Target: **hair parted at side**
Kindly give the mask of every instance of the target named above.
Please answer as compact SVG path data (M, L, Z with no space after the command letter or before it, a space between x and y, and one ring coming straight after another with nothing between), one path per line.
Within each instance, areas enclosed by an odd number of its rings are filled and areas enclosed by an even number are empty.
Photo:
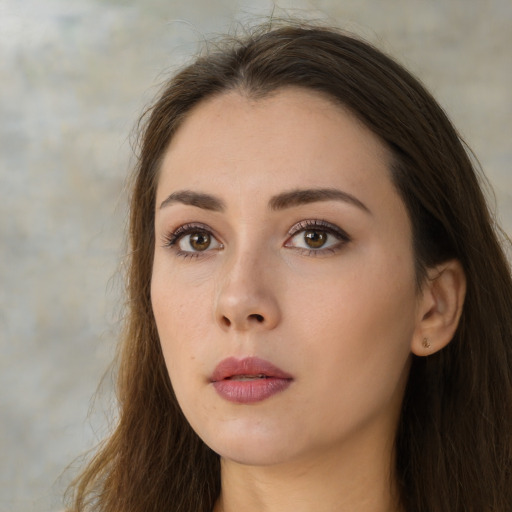
M262 26L241 38L230 38L198 58L172 78L152 107L146 113L141 125L140 152L132 192L130 222L131 261L128 273L128 313L126 329L120 348L118 385L119 419L116 429L74 484L71 511L134 512L211 512L220 489L219 457L207 447L190 428L177 404L162 355L150 301L150 285L155 238L154 231L155 200L160 161L171 139L191 109L208 98L233 89L257 100L285 87L300 87L315 91L350 110L391 149L394 159L390 173L411 218L418 285L425 281L427 268L452 258L460 260L467 278L467 292L461 320L452 342L444 349L426 358L414 357L396 439L397 461L396 471L404 510L418 512L510 512L512 508L512 283L510 269L498 238L499 232L488 209L475 170L464 145L441 108L419 82L393 60L359 38L332 29L289 22L281 27Z

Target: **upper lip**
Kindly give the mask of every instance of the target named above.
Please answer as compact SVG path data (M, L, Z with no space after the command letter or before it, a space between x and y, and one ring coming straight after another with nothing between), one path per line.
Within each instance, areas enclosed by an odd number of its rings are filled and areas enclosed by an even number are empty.
M211 382L215 382L242 375L247 376L261 376L285 379L292 379L292 376L266 360L256 357L250 357L239 359L232 356L221 361L214 370L210 378Z

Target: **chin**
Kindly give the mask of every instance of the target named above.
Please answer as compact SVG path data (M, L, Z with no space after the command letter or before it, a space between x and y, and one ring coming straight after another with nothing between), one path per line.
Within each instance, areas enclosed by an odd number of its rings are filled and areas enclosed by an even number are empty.
M227 449L213 450L220 455L221 459L229 460L241 465L254 466L269 466L281 464L286 462L293 458L293 455L284 451L280 446L277 450L270 446L265 447L260 444L255 443L248 446L233 446L232 442L231 445L224 447Z
M281 436L275 430L272 432L264 432L253 429L245 429L241 432L226 431L220 436L218 431L212 435L203 435L199 431L198 434L209 447L223 459L230 460L239 464L255 466L265 466L283 463L292 459L296 456L297 445L293 446L289 445L292 436Z

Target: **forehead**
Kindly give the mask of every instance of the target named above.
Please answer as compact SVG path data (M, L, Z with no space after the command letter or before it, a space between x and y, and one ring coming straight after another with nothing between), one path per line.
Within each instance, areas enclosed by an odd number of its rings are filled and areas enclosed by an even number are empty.
M368 129L349 111L318 93L298 88L282 89L264 98L253 99L237 91L227 92L202 102L191 111L175 134L164 156L159 177L159 190L164 186L166 193L183 188L203 188L207 186L238 183L240 192L252 194L257 190L314 186L334 186L353 187L363 180L390 182L391 154L379 138Z

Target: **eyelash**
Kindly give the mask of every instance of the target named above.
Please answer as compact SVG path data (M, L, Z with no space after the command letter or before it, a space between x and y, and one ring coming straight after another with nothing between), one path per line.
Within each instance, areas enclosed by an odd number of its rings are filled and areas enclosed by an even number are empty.
M346 232L337 226L324 220L302 220L294 225L288 232L285 247L291 248L303 255L310 256L317 256L335 253L339 249L344 245L351 241L351 239ZM175 251L177 256L185 258L197 258L201 256L206 256L209 251L184 251L177 248L177 245L182 238L191 234L201 232L206 233L216 239L211 230L207 225L199 223L188 223L181 226L164 236L163 243L163 247L169 248ZM301 232L315 229L322 232L333 235L339 242L335 247L331 247L315 249L307 249L290 245L286 245L292 238ZM224 246L220 244L221 249Z
M352 240L345 231L333 224L324 220L303 220L294 225L289 231L287 243L292 238L303 231L314 230L332 235L339 241L334 247L330 247L315 249L308 249L299 247L287 246L298 251L301 255L312 256L319 256L333 254L339 250L343 246L350 242Z
M164 236L164 242L163 247L169 248L175 251L177 256L185 258L197 258L206 255L201 252L185 251L177 248L178 242L184 237L190 234L201 232L209 234L214 238L216 238L212 233L210 228L207 225L199 223L188 223L179 227L174 231L169 233Z

